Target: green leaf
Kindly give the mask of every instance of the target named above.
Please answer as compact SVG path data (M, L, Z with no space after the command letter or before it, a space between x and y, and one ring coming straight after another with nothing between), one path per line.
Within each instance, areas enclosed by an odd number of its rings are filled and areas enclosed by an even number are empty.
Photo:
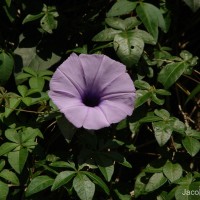
M31 77L33 75L25 73L21 72L22 73L17 74L15 78L17 80L26 79Z
M162 186L167 180L163 174L164 173L156 173L154 174L153 174L146 185L145 190L146 192L150 192L155 190Z
M27 149L23 148L19 149L21 150L18 150L11 152L8 153L8 161L9 163L15 171L19 174L21 173L23 169L28 156L28 152Z
M126 194L124 195L120 193L116 188L114 191L119 199L120 200L131 200L132 196L131 198L131 195Z
M164 103L164 99L159 99L155 93L153 93L151 97L151 100L158 105L163 105Z
M142 2L137 6L136 10L137 14L145 26L149 33L153 36L155 41L157 41L158 35L158 27L159 23L158 20L158 16L156 15L157 11L157 9L154 5L147 3Z
M112 17L128 14L133 10L134 10L137 4L137 2L131 2L127 0L118 0L111 8L108 12L107 15L107 17Z
M26 127L28 128L25 128L22 135L21 136L21 142L23 146L23 143L28 141L29 140L35 140L36 136L41 136L39 137L43 138L42 134L39 129L34 129L30 127Z
M161 117L162 119L166 121L169 120L170 116L170 114L167 110L163 109L157 110L159 109L155 109L154 112L157 116Z
M27 86L23 85L18 85L18 87L17 88L21 96L24 97L26 96L28 90Z
M40 22L40 24L44 31L45 30L47 32L51 34L52 32L53 34L53 29L56 29L57 27L58 22L57 21L54 17L54 16L51 12L47 12L42 18Z
M176 200L199 200L200 191L199 188L200 182L196 182L186 185L182 185L178 187L177 188L176 193L175 191L175 196Z
M8 185L0 181L0 200L6 200L7 198L7 194L8 196L9 189Z
M76 172L74 171L64 171L60 173L56 176L56 177L51 188L52 192L53 191L66 184L76 175Z
M156 89L155 93L161 95L168 96L172 94L168 91L163 89Z
M75 178L74 177L73 183L73 187L77 194L81 200L92 200L94 195L95 189L95 184L92 182L91 181L87 176L79 172Z
M37 75L36 71L29 67L23 67L23 71L25 71L27 73L31 74L31 75L36 77Z
M52 76L53 74L53 72L49 70L39 70L38 72L38 76L41 77L48 76Z
M76 170L75 165L76 164L68 162L62 161L56 161L52 163L51 162L50 166L55 167L59 167L60 169L60 167L73 169Z
M99 42L113 41L116 34L123 32L120 30L116 30L111 28L108 28L104 29L104 30L100 32L92 38L92 41Z
M154 45L156 44L156 42L152 35L147 32L143 30L141 30L137 28L138 29L132 30L130 31L134 34L134 38L135 37L141 38L144 42L144 43Z
M142 182L143 178L144 180L146 175L144 172L141 172L136 178L134 189L134 194L135 198L136 198L145 193L145 185L146 187L145 183Z
M135 108L139 107L140 106L146 102L151 98L152 94L152 93L147 90L137 90L136 93Z
M151 115L153 116L147 116L143 118L142 117L139 121L140 123L144 123L153 122L160 121L163 119L157 116Z
M0 172L0 177L1 177L10 182L16 186L19 186L20 185L19 180L15 173L7 169L5 169Z
M0 85L4 85L9 79L12 73L14 65L14 60L11 54L7 53L3 51L0 51Z
M57 54L52 53L51 57L50 57L46 60L44 60L40 57L37 54L37 52L36 47L30 48L19 48L19 47L15 49L14 53L20 56L21 56L23 63L17 62L15 63L17 68L21 69L23 66L27 66L27 67L32 69L33 72L34 70L34 74L36 73L36 75L33 75L32 73L33 76L37 76L37 75L36 71L41 70L47 69L49 68L60 60L60 56L55 55Z
M200 1L198 0L183 0L190 8L193 12L196 12L200 7Z
M186 135L197 139L200 139L200 131L194 130L190 127L188 127L186 131L185 130Z
M173 130L171 126L171 124L169 124L164 121L160 121L158 122L153 122L152 124L155 136L156 139L159 145L160 146L161 146L165 145L170 138Z
M165 164L165 165L163 169L163 172L166 177L171 181L169 182L173 182L179 179L180 178L181 178L183 171L183 170L180 164L176 163L177 164L174 164L169 161Z
M4 143L0 146L0 156L1 156L11 151L15 148L19 146L19 144L8 142Z
M5 165L5 160L1 159L0 162L0 170L1 172L4 167Z
M42 17L43 15L44 17L44 13L43 12L35 15L29 14L24 18L24 19L22 23L23 24L27 23L28 22L34 21Z
M109 195L110 194L110 190L109 189L102 179L98 176L90 172L85 171L81 172L86 175L91 179L92 179L94 183L100 186L106 193L107 194Z
M186 129L186 128L185 124L178 119L175 119L174 122L173 126L173 130L179 133L184 134L184 133Z
M136 26L138 26L141 22L136 19L138 18L134 17L129 17L123 20L123 19L117 17L114 17L110 18L106 18L105 21L109 26L115 29L124 30L129 30L135 27Z
M105 167L98 165L99 170L100 170L104 177L108 182L110 181L114 172L114 165L107 166Z
M191 156L193 157L199 152L200 148L200 143L197 139L187 136L182 140L182 143L184 147Z
M150 84L142 80L136 80L134 83L135 87L141 89L146 89L147 90L151 88Z
M30 183L28 186L28 187L25 194L26 196L27 197L32 195L43 190L44 190L52 185L54 181L55 180L49 177L50 176L42 175L44 176L39 176L34 178Z
M15 143L20 143L20 139L19 135L16 130L17 129L8 129L5 131L5 135L7 139Z
M189 66L188 63L184 62L174 62L176 63L171 63L166 65L160 72L158 76L158 81L163 84L163 86L167 89L173 85L179 78L184 72L188 67Z
M189 173L184 177L182 177L176 181L175 182L176 184L183 185L188 185L192 183L193 179L193 175L190 173Z
M42 91L45 83L45 80L41 77L31 77L29 80L29 84L32 89L39 89L37 90Z
M114 38L114 48L118 56L123 63L129 67L130 67L137 64L143 52L144 47L144 43L142 39L135 36L133 32L124 32L117 34Z
M14 98L9 98L9 102L8 107L5 108L5 117L7 118L17 107L20 103L21 102L21 98L17 97L16 98L12 97Z

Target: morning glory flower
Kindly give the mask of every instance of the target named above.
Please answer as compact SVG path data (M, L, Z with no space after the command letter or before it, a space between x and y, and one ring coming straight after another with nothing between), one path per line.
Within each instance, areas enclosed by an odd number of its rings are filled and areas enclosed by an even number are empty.
M71 123L78 128L83 127L86 129L95 130L110 126L112 123L116 123L129 116L132 114L134 107L135 93L135 89L133 82L128 74L124 65L104 55L96 55L98 54L89 55L85 54L77 55L73 53L57 68L50 82L50 90L48 94L54 103Z

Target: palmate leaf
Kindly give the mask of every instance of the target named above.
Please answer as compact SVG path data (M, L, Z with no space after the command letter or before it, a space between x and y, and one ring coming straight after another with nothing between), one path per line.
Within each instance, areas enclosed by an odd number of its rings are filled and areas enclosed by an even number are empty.
M183 61L184 62L178 62L167 64L160 72L158 76L158 81L163 84L163 86L167 89L173 85L179 78L184 72L187 68L188 68L189 64Z
M144 46L144 42L141 38L135 37L134 33L130 32L124 32L116 35L114 39L114 48L118 56L123 63L129 67L133 66L133 65L137 64L143 52Z

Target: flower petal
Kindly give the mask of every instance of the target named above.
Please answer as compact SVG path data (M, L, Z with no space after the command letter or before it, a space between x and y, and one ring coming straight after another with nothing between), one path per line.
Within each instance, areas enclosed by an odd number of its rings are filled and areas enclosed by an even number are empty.
M64 92L60 91L55 91L57 92L51 91L49 91L48 94L54 103L60 110L62 113L63 111L64 110L69 107L83 105L82 101L78 98L73 96L69 93Z
M55 91L69 93L73 95L78 98L81 98L81 95L79 91L69 79L58 69L57 69L52 78L50 82L50 89L51 91Z
M101 96L103 97L108 96L113 94L128 93L132 94L132 96L135 92L135 88L133 83L130 77L127 73L124 73L122 74L108 84L101 92Z
M85 119L83 125L83 127L87 129L98 130L98 129L110 126L110 124L107 120L103 112L97 107L88 107L88 111Z
M125 94L127 95L116 96L118 97L113 97L108 100L104 100L99 106L99 107L105 115L107 119L110 124L112 123L116 123L127 117L128 114L130 116L132 113L134 108L133 103L134 105L134 96L129 94Z
M124 65L119 62L115 61L104 55L87 55L81 54L79 57L82 65L83 67L84 73L86 78L87 86L96 91L97 90L100 92L102 90L111 82L115 79L120 75L124 73L125 73L126 69Z
M66 60L59 66L59 70L72 82L79 92L82 95L84 91L86 86L86 82L83 69L78 56L74 53L70 55L67 60Z
M78 105L80 106L75 106L67 108L64 110L63 111L63 112L65 116L72 124L78 128L82 127L88 112L88 107L87 107L84 105Z
M101 64L104 56L102 55L98 55L92 54L94 55L80 54L79 57L81 64L83 68L85 77L87 88L91 89L94 83L94 81L101 67Z

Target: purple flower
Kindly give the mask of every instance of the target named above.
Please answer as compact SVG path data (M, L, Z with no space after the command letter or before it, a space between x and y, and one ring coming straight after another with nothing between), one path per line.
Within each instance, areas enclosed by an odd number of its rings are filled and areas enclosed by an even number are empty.
M91 55L82 54L78 56L73 53L70 57L59 66L55 72L50 82L50 87L49 96L55 104L70 122L79 128L82 127L95 130L109 126L113 123L119 122L127 116L132 114L134 108L135 90L133 83L130 77L126 72L125 66L119 62L115 61L104 55L99 55L95 54Z

